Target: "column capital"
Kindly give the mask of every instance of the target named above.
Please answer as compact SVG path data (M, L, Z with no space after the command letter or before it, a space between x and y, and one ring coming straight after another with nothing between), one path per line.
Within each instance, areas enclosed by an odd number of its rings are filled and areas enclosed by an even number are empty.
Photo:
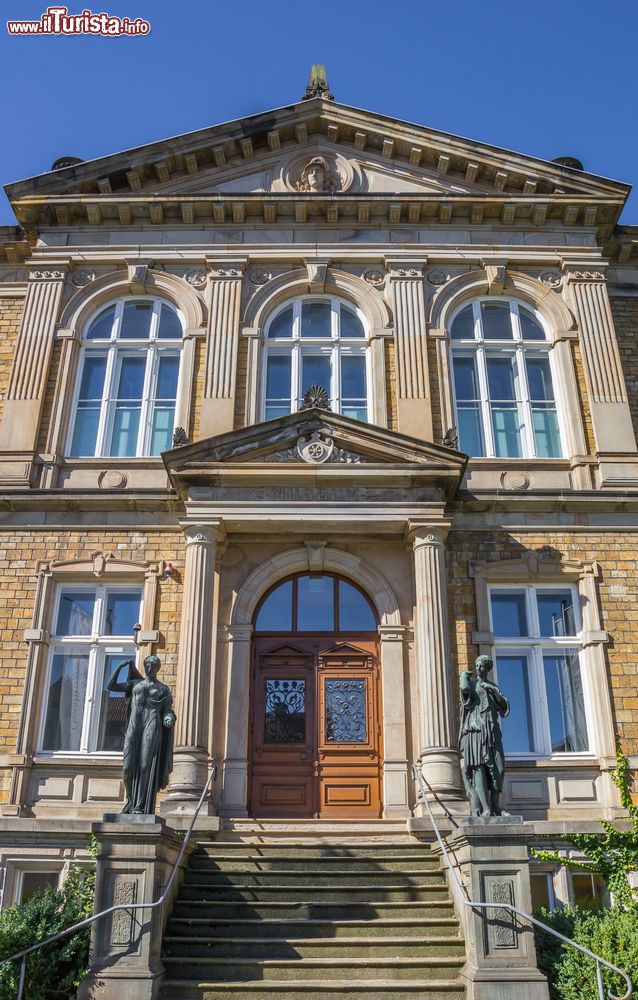
M218 630L223 640L230 642L250 642L254 631L254 626L249 623L231 624L223 626Z
M387 624L378 626L378 633L382 643L393 642L401 643L412 640L414 636L414 629L410 626L394 625Z
M451 526L451 522L441 522L433 523L408 520L405 536L407 541L415 548L425 545L434 546L445 546L446 539Z
M572 259L565 257L561 257L560 262L561 268L565 275L568 283L583 282L598 282L605 281L608 262L599 258L591 259L584 259L580 258Z
M219 279L233 279L237 280L242 279L245 268L248 262L248 257L226 258L217 258L206 256L206 264L209 272L209 276L212 280Z
M427 266L427 256L423 256L417 260L410 260L396 259L388 257L385 258L385 264L391 279L423 279L424 268Z
M34 264L30 266L28 280L37 283L45 281L50 281L61 282L65 280L69 269L67 262L52 261L38 265Z
M201 523L181 522L180 525L184 533L187 545L193 545L212 546L225 541L226 535L225 527L221 519L214 522Z

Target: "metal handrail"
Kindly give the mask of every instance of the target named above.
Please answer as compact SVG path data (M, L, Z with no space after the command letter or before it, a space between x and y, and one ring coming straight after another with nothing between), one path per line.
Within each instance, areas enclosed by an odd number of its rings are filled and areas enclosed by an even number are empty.
M605 996L601 964L623 977L627 984L627 992L620 997L607 990L609 1000L630 1000L634 995L634 989L631 977L621 969L529 914L510 904L504 903L490 903L472 900L465 885L461 881L457 872L451 861L447 847L441 835L428 799L425 784L434 798L434 791L421 773L417 765L412 763L412 773L427 809L434 832L448 869L458 890L457 897L461 903L471 909L488 909L507 910L513 913L587 955L595 961L599 1000L606 1000Z
M22 1000L26 971L26 959L29 954L45 946L63 938L70 936L79 930L110 914L120 911L150 910L161 907L167 897L181 862L197 818L212 782L217 776L217 765L213 765L205 786L203 790L179 851L161 895L157 900L151 903L125 904L114 905L75 924L7 958L0 961L2 965L22 959L16 1000Z

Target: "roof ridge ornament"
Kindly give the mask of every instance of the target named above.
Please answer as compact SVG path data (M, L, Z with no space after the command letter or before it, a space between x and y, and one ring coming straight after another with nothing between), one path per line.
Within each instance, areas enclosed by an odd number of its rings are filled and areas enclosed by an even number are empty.
M301 101L305 101L317 98L321 98L325 100L334 101L334 96L330 91L328 83L325 65L321 64L314 64L311 68L307 87L304 95Z

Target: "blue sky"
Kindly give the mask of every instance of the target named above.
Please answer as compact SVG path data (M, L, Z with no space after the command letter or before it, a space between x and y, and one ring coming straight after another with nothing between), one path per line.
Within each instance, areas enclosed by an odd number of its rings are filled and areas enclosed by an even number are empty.
M311 63L326 63L332 92L342 102L547 159L566 154L578 156L590 171L638 185L637 60L638 5L632 0L565 0L495 3L444 0L404 3L376 0L238 0L227 2L196 0L87 0L85 7L123 17L148 19L153 27L149 36L132 38L68 37L8 37L6 19L39 19L48 1L2 0L0 30L0 81L2 85L0 178L3 184L45 171L59 155L70 154L88 159L293 102L302 96ZM621 222L638 225L638 193L632 192ZM14 223L5 195L1 195L0 224ZM70 14L84 9L82 3L67 0Z

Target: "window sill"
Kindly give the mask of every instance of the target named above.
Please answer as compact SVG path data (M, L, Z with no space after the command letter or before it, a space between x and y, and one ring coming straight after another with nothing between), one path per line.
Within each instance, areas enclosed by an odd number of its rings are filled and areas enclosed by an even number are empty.
M92 752L88 753L74 752L49 752L39 751L33 758L34 765L49 765L53 764L66 765L76 765L81 763L93 767L108 765L122 765L123 752Z
M88 457L61 457L60 464L65 467L94 468L113 468L117 469L124 465L133 465L139 467L163 468L164 464L160 456L126 456L118 457L106 456L102 457L98 456L92 456Z
M554 768L562 766L571 767L575 764L591 765L600 763L599 758L595 752L579 752L548 755L540 754L505 754L505 761L507 766L520 766L531 765L542 768Z

